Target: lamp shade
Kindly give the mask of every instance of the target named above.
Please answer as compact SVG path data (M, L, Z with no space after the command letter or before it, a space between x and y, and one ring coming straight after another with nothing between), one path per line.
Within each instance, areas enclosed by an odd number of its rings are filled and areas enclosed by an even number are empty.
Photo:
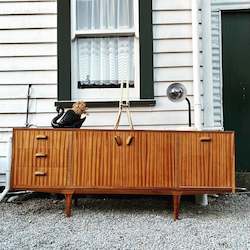
M167 90L167 95L169 99L173 102L179 102L183 101L186 97L187 95L187 91L184 85L180 83L174 83L170 85Z

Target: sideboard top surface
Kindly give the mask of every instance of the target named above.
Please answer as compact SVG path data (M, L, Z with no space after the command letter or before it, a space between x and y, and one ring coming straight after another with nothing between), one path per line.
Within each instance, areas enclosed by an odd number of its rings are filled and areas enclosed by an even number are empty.
M101 131L110 132L153 132L180 133L222 133L235 134L235 132L233 131L228 131L210 130L151 130L146 130L136 129L132 130L128 129L120 129L116 130L112 129L103 129L93 128L95 129L85 128L78 129L70 128L59 128L55 129L50 127L46 128L42 127L43 128L33 128L20 127L12 129L15 130L33 130L56 131L98 131L103 132Z

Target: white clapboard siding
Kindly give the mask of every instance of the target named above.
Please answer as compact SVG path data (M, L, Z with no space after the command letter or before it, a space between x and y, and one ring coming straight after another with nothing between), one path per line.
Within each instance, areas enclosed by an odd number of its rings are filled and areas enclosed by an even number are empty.
M166 93L167 87L173 82L182 82L188 89L190 95L192 95L192 82L193 78L192 59L192 23L191 0L166 1L164 0L153 0L153 26L154 48L154 86L155 96L165 97L167 100ZM163 101L158 104L162 104L164 108ZM179 116L178 111L175 115Z
M6 100L0 100L0 113L3 114L7 114L11 113L15 114L18 110L18 113L26 113L27 105L27 100L25 99L9 99L7 103ZM36 98L38 99L30 99L29 106L29 112L32 113L51 113L55 112L54 103L56 101L55 97L54 99L40 99Z
M0 30L0 44L3 43L48 43L55 42L57 41L56 28L50 28L46 29L40 29L12 30Z
M155 38L154 43L154 53L164 53L173 52L177 53L180 52L180 53L184 52L188 52L192 53L192 40L191 38L189 39L173 39L167 40L169 39L156 40Z
M27 94L28 84L32 84L31 93L29 123L41 127L49 127L52 119L56 116L54 103L57 99L57 51L56 44L57 40L56 27L56 1L10 1L0 1L0 116L0 147L3 151L0 155L0 165L6 163L6 143L13 127L24 127L26 120ZM150 107L131 108L133 122L136 129L188 129L187 102L175 103L170 102L166 96L167 87L173 82L182 82L187 88L188 96L192 104L192 118L193 114L193 104L194 100L193 93L192 32L192 25L191 0L177 0L173 1L161 0L152 0L153 6L154 84L156 106ZM112 128L116 118L117 108L94 108L89 110L89 115L83 125L88 128ZM128 128L127 116L123 113L121 123L121 128Z
M212 9L213 11L228 10L245 9L249 9L250 7L250 1L248 0L212 0Z
M154 24L158 24L162 25L167 23L168 24L191 24L191 22L192 14L190 10L186 10L174 11L171 10L167 11L166 10L164 11L159 10L159 11L153 13L153 20ZM200 23L202 22L202 18L201 13L200 11L198 16L199 20L199 24Z
M154 64L155 67L164 67L162 66L169 67L188 67L188 66L192 67L193 63L193 58L191 53L187 52L183 52L181 53L163 53L155 54L154 57L155 57ZM202 57L199 59L202 60Z
M212 61L213 65L212 69L213 89L213 93L214 115L214 122L216 127L223 127L223 110L222 89L223 85L222 72L222 64L221 60L222 56L221 52L222 50L221 45L221 29L220 12L221 10L240 9L250 9L250 0L212 0L212 11L211 15L212 25L211 30L212 28Z
M31 92L30 109L32 113L30 119L34 118L39 126L39 121L44 120L43 124L50 125L51 117L56 116L54 103L57 99L57 4L55 0L39 1L12 1L0 1L0 106L0 177L4 177L3 174L7 167L7 143L11 135L11 128L25 126L26 118L27 99L28 84L32 84ZM0 186L4 184L0 179Z
M186 110L187 108L186 102L174 103L164 96L162 97L156 97L157 105L148 109L142 108L131 108L131 112L136 112L140 110L141 112L156 111L154 112L163 111L179 111ZM0 100L0 114L16 114L18 109L18 113L21 114L21 113L26 114L27 104L27 99L9 99L7 103L6 100ZM55 113L54 103L57 99L41 99L35 98L37 99L30 99L29 104L29 113ZM92 113L101 113L100 114L107 112L117 112L119 108L107 109L109 108L97 109L99 110L91 109L89 113L91 117ZM190 96L189 99L193 104L193 96Z
M189 10L185 11L160 11L162 10L155 12L153 14L153 23L162 25L163 24L179 24L177 23L184 24L190 24L191 18L191 13Z
M162 53L173 52L177 53L188 52L192 53L192 38L184 39L168 39L164 38L166 39L154 39L154 53ZM202 42L200 39L200 44L199 46L202 50Z
M7 142L12 135L12 130L7 129L9 130L7 130L1 129L0 138L0 142ZM1 153L0 151L0 155L1 157Z
M167 111L166 107L170 105L166 95L166 91L169 85L174 82L182 82L186 87L188 92L188 96L191 101L193 110L193 59L192 36L192 0L178 0L174 1L158 0L153 0L153 26L154 48L154 91L157 104L163 109L159 112L167 112L172 113L172 115L179 116L182 121L176 119L175 125L171 125L171 115L169 117L168 123L161 127L169 129L173 128L180 129L188 129L187 125L187 103L183 102L174 113ZM202 56L202 40L200 39L200 50ZM200 23L200 38L202 35L202 28ZM201 66L201 79L203 79L203 70ZM199 14L199 20L201 24L201 11ZM201 65L203 60L201 55L200 60ZM154 125L156 129L162 126L160 126ZM202 92L201 94L201 98L203 101ZM201 81L201 90L203 89Z
M154 87L154 91L155 89L154 93L155 97L165 97L166 95L166 91L167 89L171 83L172 82L165 82L161 81L163 82L155 82ZM184 81L180 83L184 84L187 90L187 92L188 96L192 96L193 94L193 82L191 81Z
M55 43L38 43L36 44L1 44L0 54L0 58L3 57L27 57L31 56L35 57L48 56L56 56L57 54L57 44Z
M31 5L30 1L12 1L14 2L8 1L0 1L0 15L18 15L23 14L27 15L29 14L33 15L40 14L56 14L57 12L56 1L39 1L33 2Z
M6 178L5 174L0 174L0 186L4 186L6 182ZM0 165L1 163L1 158L0 160ZM1 169L0 167L0 171L1 173Z
M0 140L0 151L2 155L6 155L7 153L7 151L6 142L1 142Z
M48 28L56 28L57 24L57 16L53 14L49 15L6 15L0 16L0 29L21 29ZM0 6L1 8L1 3Z
M38 2L53 2L56 0L0 0L0 2L11 2L9 3L16 2L31 2L29 3Z
M158 24L153 26L153 35L155 39L178 39L188 38L192 38L192 25L190 24L178 24L174 25L174 24L169 25L165 24L161 25Z
M46 56L42 57L7 57L1 58L0 56L0 72L13 71L28 71L35 70L33 71L46 70L57 70L57 56Z
M154 11L163 10L174 10L172 11L181 10L191 10L192 6L192 1L190 0L176 0L172 1L164 0L154 0L152 1L153 5L153 9Z
M30 70L32 71L14 72L0 72L0 84L22 84L26 83L35 84L41 84L45 83L46 84L56 84L57 82L57 70L45 71L36 71Z
M4 186L5 184L5 178L4 173L6 172L7 168L7 153L8 147L7 147L9 139L12 135L12 130L8 129L9 130L3 129L1 127L0 132L1 130L0 135L0 174L1 178L0 182L0 186Z
M0 100L3 99L7 100L16 99L26 99L27 97L28 89L28 85L25 84L21 85L7 85L1 84L0 87ZM51 98L49 99L54 98L57 96L57 84L44 84L46 83L38 85L39 84L33 85L31 86L31 90L30 94L31 98L46 98L44 99Z
M192 67L177 67L175 68L156 68L154 71L154 77L155 81L173 81L171 82L178 81L183 81L187 80L188 81L192 81L193 79L193 71Z
M133 124L136 126L151 126L153 130L155 124L157 126L161 125L163 129L165 124L172 125L188 125L187 116L187 110L182 111L178 111L178 116L176 116L176 111L175 110L171 111L145 112L140 112L134 111L132 114ZM115 119L117 115L116 112L99 112L95 113L91 113L84 123L84 127L95 126L100 127L107 126L111 126L115 123ZM23 127L25 123L26 118L26 114L1 114L2 119L0 121L0 127ZM54 118L55 114L53 113L43 113L39 114L30 114L29 118L29 122L37 126L50 126L50 121ZM128 123L126 114L121 117L121 124L127 125Z
M177 131L175 130L181 131L186 130L184 131L190 130L194 130L193 126L191 129L190 127L189 129L188 124L187 122L184 124L173 124L175 125L169 124L165 124L164 126L159 124L160 125L154 125L153 130L172 130ZM142 125L134 127L139 130L139 129L144 130L152 130L152 126L145 125ZM122 129L125 128L128 128L128 126L125 126L123 125L119 127ZM107 128L113 129L111 128L114 128L109 126L105 127L104 128L104 129ZM192 124L194 125L193 122Z
M155 58L154 65L156 68L161 67L192 67L193 65L193 57L191 53L160 53L154 55ZM202 66L203 57L201 53L200 55L200 60Z

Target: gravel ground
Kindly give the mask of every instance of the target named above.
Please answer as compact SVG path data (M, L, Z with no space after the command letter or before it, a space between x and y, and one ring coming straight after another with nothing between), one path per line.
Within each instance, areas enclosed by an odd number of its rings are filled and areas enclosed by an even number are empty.
M63 213L64 201L46 197L40 198L30 195L9 203L0 203L0 249L89 249L178 249L250 249L250 195L243 194L221 196L217 198L210 198L208 207L201 207L188 200L184 200L181 205L180 221L173 222L170 201L162 198L112 199L94 198L83 198L79 200L79 206L73 209L73 216L66 219Z

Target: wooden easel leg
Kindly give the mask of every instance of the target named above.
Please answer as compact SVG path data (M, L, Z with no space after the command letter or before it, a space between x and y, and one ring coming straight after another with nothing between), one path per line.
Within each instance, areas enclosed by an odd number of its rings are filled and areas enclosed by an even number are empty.
M179 218L179 213L180 205L181 195L179 194L174 194L173 197L173 211L174 209L173 213L174 221L178 220Z
M65 201L66 205L65 203L66 207L65 208L65 213L67 217L70 217L71 215L72 198L72 194L65 194L66 203Z

